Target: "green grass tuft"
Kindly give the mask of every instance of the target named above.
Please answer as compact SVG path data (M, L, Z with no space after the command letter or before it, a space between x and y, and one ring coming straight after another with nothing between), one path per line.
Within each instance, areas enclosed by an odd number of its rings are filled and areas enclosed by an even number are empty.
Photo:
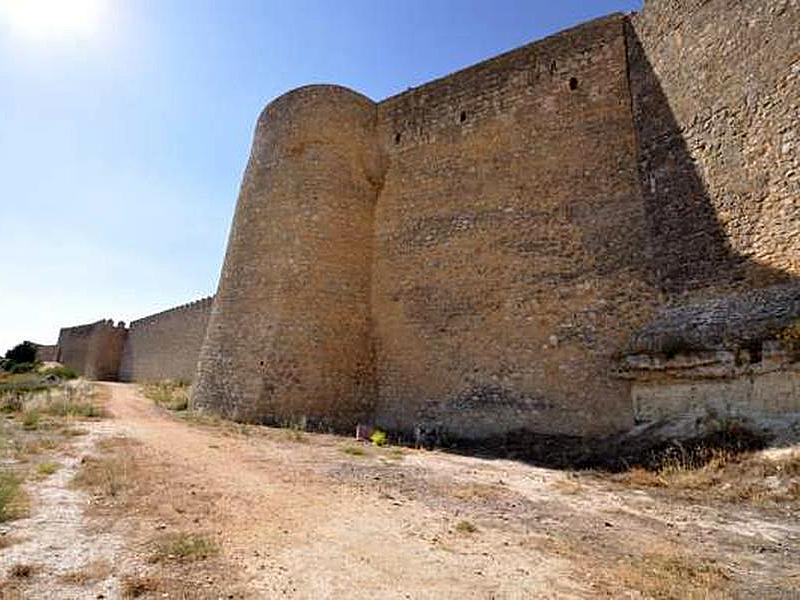
M216 545L203 535L191 533L172 533L164 536L156 541L154 550L150 558L150 562L163 562L172 560L181 561L188 561L201 560L218 553Z
M59 469L60 465L57 463L48 461L37 464L37 473L42 476L48 476L53 474Z

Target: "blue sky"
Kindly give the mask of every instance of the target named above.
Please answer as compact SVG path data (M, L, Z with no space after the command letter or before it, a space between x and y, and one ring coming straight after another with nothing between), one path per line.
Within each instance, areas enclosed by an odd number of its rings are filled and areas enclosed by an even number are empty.
M78 7L70 16L80 25L79 4L94 4L92 27L59 27L65 15L50 15L48 28L42 25L45 16L34 14L24 28L3 5L29 0L0 0L0 352L24 339L53 344L60 326L111 318L128 321L215 292L228 231L256 117L267 101L296 86L319 81L346 85L378 100L599 15L639 9L641 0L483 0L337 0L49 0Z

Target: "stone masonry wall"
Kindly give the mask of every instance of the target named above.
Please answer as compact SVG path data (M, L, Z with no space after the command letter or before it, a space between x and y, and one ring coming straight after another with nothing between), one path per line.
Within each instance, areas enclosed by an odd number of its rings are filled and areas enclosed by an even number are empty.
M612 16L548 38L380 103L378 128L390 162L376 212L376 256L373 286L373 314L377 344L378 424L407 431L421 424L456 436L481 437L519 429L553 433L588 434L624 429L632 424L627 382L615 381L606 376L615 354L631 330L647 316L656 300L647 282L649 248L636 168L636 144L628 90L624 17Z
M640 172L654 250L654 282L671 294L715 288L761 286L800 275L800 121L800 0L646 0L643 11L630 19L629 38L630 77L635 120L640 147Z
M236 419L347 430L362 419L392 430L477 439L522 430L596 436L629 428L634 421L631 387L657 415L660 394L651 381L615 374L627 345L661 311L753 289L780 295L800 274L800 170L796 140L800 91L800 0L647 0L642 14L599 19L510 52L379 103L338 86L311 86L294 90L272 102L261 115L240 194L218 290L200 356L192 404ZM739 389L742 400L796 391L796 377L758 371L759 385ZM729 388L718 382L691 396L702 401ZM682 398L688 393L679 385L672 390Z
M198 357L205 335L213 298L209 297L131 322L120 366L120 380L125 381L133 381L142 382L169 379L191 382L196 374Z
M48 345L36 344L36 360L46 362L56 361L58 357L58 345Z
M58 361L67 366L72 368L86 378L96 380L116 380L118 376L121 357L127 334L127 330L121 322L117 327L109 319L90 324L60 329L58 344Z
M304 421L346 429L362 418L408 433L420 426L444 429L455 436L481 437L518 429L571 433L616 431L632 424L627 383L606 376L612 357L632 329L648 317L656 300L646 281L647 253L645 217L638 187L635 138L628 91L624 17L617 15L556 35L378 104L337 86L313 86L296 90L268 105L259 122L231 233L225 264L200 359L194 405L241 419L271 422Z
M376 105L364 96L337 86L308 86L286 94L268 105L259 119L250 160L243 181L220 282L199 363L194 406L213 409L233 418L273 423L304 422L319 428L345 428L369 414L374 396L371 326L369 305L372 257L373 213L382 167L375 134Z

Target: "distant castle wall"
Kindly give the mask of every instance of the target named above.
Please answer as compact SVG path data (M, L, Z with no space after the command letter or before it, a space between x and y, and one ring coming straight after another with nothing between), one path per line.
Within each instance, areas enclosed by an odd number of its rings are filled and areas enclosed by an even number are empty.
M209 297L131 322L121 361L119 377L123 381L134 381L141 382L168 379L190 382L194 379L200 348L204 339L209 316L214 298Z
M58 358L58 345L46 345L36 344L36 361L49 362L56 361Z
M58 361L74 370L87 378L97 380L117 380L122 353L127 335L127 330L122 322L117 326L110 320L103 320L95 323L61 329L59 334L58 347Z

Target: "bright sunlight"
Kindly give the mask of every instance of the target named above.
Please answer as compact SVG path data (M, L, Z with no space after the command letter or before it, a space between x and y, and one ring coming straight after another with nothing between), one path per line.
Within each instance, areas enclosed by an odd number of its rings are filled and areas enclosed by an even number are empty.
M89 37L97 30L102 18L103 9L105 4L105 0L0 0L0 19L18 33L26 36L39 38L74 37Z

